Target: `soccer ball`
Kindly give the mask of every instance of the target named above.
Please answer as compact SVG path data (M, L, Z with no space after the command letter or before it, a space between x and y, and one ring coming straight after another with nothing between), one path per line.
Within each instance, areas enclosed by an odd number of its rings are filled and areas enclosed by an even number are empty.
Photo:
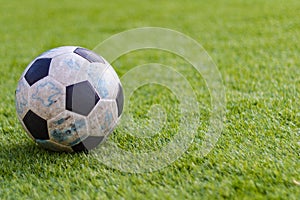
M55 151L65 151L70 152L83 151L87 151L95 147L105 140L115 127L119 119L123 109L123 92L121 83L116 73L109 63L103 58L92 51L81 47L63 46L48 51L35 58L28 66L25 70L20 79L16 91L16 108L18 117L27 134L38 144L43 147Z

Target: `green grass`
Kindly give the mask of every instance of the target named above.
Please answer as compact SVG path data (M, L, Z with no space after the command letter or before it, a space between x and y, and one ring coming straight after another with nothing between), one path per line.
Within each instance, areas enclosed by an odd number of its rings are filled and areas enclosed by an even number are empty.
M63 199L104 199L219 199L225 198L236 199L298 199L300 195L300 186L294 182L300 180L300 100L300 20L299 16L300 4L298 0L281 0L267 1L251 0L246 2L239 0L206 2L202 1L85 1L80 3L73 0L51 1L10 1L2 0L0 8L0 99L0 199L30 199L34 198ZM18 79L25 67L35 56L48 49L64 45L78 45L92 49L100 42L118 32L142 26L157 26L170 28L185 33L200 42L213 59L221 72L226 89L227 109L224 131L214 149L205 157L198 157L196 151L201 143L201 134L207 129L210 106L209 94L201 77L195 77L193 69L176 56L165 53L152 51L136 52L123 56L113 64L120 76L136 65L149 62L159 62L173 66L189 79L192 86L197 89L197 97L200 102L202 120L195 140L187 152L173 164L159 171L140 174L124 173L101 164L92 155L56 153L46 151L36 146L26 135L16 117L14 103L14 93ZM136 139L118 128L109 139L118 142L120 147L130 151L148 151L163 146L173 134L176 129L176 108L177 102L169 91L161 90L158 85L154 87L146 86L136 92L132 100L136 106L132 108L136 118L144 119L150 104L162 102L168 112L168 122L162 134L147 140Z

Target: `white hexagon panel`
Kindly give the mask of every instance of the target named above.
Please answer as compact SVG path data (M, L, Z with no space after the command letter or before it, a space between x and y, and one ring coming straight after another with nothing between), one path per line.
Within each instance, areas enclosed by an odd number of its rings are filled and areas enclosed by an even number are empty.
M99 80L103 74L107 69L110 66L102 63L90 63L89 67L87 71L88 79L94 86L96 88L97 85ZM98 92L97 92L98 94L100 93Z
M89 130L89 134L92 136L107 136L113 129L116 125L118 121L118 110L116 102L113 100L100 100L94 109L90 114L87 119Z
M61 113L52 119L48 121L48 129L50 140L51 140L57 143L68 146L73 146L79 143L83 140L88 137L88 131L86 119L85 117L70 111L63 111L65 112Z
M54 78L60 82L65 86L87 80L87 75L86 71L87 71L90 64L89 61L78 55L74 53L67 53L69 54L64 54L57 56L53 58L50 66L49 75Z
M16 97L16 102L15 100L16 106L16 110L19 118L22 119L24 119L23 118L28 110L29 110L29 100L28 95L30 88L27 82L23 77L21 80L20 80L15 93Z
M29 94L30 100L30 107L33 112L38 113L39 116L46 120L50 119L57 115L65 110L65 88L63 85L52 78L48 76L40 80L31 86Z
M112 68L112 67L108 65L102 74L102 75L97 78L98 77L89 78L89 80L94 86L101 99L105 99L110 100L115 99L117 95L120 82L120 80L115 78L115 76L112 72L113 69L109 69Z

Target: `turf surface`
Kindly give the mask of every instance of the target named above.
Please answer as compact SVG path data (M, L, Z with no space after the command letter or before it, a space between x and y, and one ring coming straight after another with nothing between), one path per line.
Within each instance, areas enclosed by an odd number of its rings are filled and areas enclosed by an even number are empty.
M300 4L299 0L283 0L265 1L253 0L245 2L240 0L206 2L202 1L90 1L78 2L69 0L45 2L41 1L8 1L2 0L0 8L0 85L0 199L30 199L34 198L63 199L103 199L107 198L120 199L208 199L221 198L244 199L298 199L300 195L300 165L299 161L300 139L300 48L300 20L299 16ZM201 77L194 76L193 69L181 60L167 53L150 51L132 53L122 57L112 64L120 76L135 65L150 62L158 62L172 65L180 72L187 77L193 87L198 88L197 97L201 106L201 121L197 137L187 152L178 160L168 167L156 172L140 174L124 173L101 164L92 155L80 154L59 154L46 151L36 146L26 135L16 118L14 103L14 93L18 79L25 67L35 56L48 49L64 45L78 45L92 49L101 41L118 32L141 26L157 26L170 28L184 33L192 37L204 46L219 68L226 88L227 108L224 130L215 148L204 158L198 157L196 151L201 142L201 136L207 127L210 105L209 94ZM152 103L162 103L168 113L169 120L162 134L147 140L136 139L118 128L109 139L119 142L119 146L129 151L145 151L155 149L164 145L176 130L176 101L170 92L156 86L146 86L136 92L132 100L135 104L132 110L137 119L147 118L146 111Z

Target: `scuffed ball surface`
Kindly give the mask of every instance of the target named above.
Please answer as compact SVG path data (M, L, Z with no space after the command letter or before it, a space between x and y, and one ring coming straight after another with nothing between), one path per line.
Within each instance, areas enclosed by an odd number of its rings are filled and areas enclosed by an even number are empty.
M25 70L20 79L16 91L16 108L18 117L27 134L41 146L50 150L71 152L76 151L85 151L94 148L102 142L112 131L115 127L119 119L123 109L123 92L121 83L116 73L109 63L103 58L90 50L80 47L66 46L49 50L39 56L31 62Z

